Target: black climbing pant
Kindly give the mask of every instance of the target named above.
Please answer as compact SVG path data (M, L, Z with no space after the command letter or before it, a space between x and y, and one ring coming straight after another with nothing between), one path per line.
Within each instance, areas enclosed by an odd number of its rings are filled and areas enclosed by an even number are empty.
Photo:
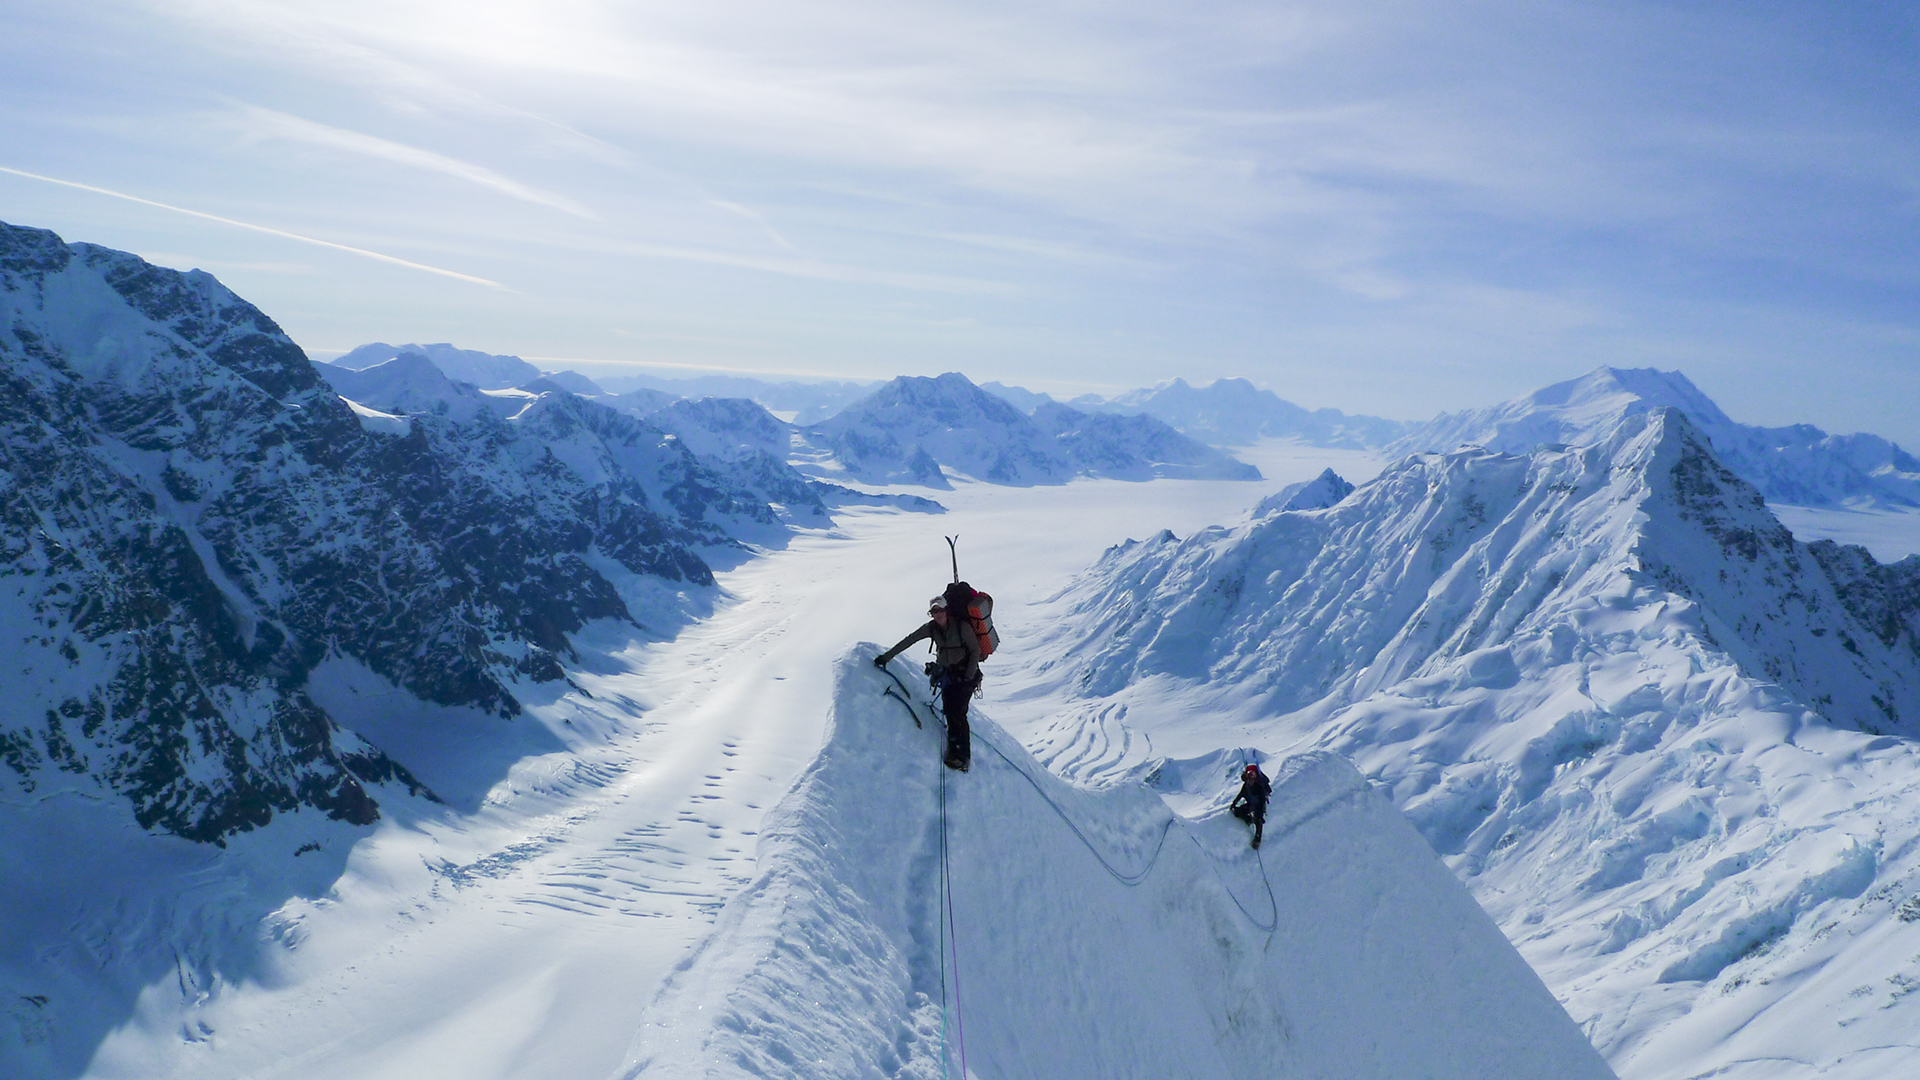
M950 764L957 761L962 768L970 763L970 731L968 717L970 700L980 681L978 676L969 680L962 680L949 675L941 683L942 708L947 722L947 740L946 758Z
M1262 803L1256 803L1243 801L1236 804L1232 810L1235 817L1254 826L1253 844L1257 847L1261 841L1266 805Z

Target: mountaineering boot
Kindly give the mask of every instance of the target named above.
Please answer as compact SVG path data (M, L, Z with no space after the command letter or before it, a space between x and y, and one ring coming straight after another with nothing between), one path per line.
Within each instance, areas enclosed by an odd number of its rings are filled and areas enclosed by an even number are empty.
M949 768L962 772L968 771L970 767L970 760L954 749L949 749L944 758L944 764Z
M1251 839L1251 848L1256 850L1260 847L1261 841L1261 837L1258 834Z

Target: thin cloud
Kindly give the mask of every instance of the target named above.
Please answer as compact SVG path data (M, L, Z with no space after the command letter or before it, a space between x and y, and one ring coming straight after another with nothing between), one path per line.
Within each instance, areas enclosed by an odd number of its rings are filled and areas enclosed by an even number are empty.
M279 138L455 177L516 199L590 219L598 219L590 209L571 199L518 182L485 167L432 151L258 107L244 105L238 119L243 130L254 137Z
M391 264L472 283L503 289L503 285L492 280L415 262L377 252L211 214L82 183L55 178L0 165L0 173L4 173L102 195L299 242L349 253Z

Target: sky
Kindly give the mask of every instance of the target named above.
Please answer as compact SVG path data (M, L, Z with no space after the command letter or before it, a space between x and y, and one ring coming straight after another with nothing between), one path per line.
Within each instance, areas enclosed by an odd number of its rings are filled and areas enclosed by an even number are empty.
M448 342L596 374L712 369L775 376L875 379L951 370L1067 395L1242 375L1299 404L1408 419L1493 403L1604 364L1681 369L1739 421L1873 431L1920 450L1920 15L1910 5L1747 2L1319 3L844 0L685 3L198 0L0 0L0 219L210 272L268 313L319 360L366 342Z

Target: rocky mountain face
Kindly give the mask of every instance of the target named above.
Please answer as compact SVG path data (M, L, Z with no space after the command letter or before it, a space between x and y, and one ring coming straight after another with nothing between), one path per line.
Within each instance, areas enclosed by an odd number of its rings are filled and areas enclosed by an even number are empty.
M976 387L961 374L949 373L936 378L900 377L832 418L804 430L803 441L829 455L848 476L870 482L947 486L941 467L990 483L1025 486L1063 483L1078 475L1144 480L1152 478L1259 479L1259 471L1187 437L1149 416L1114 417L1085 413L1057 403L1044 404L1030 417L1002 398Z
M1784 1033L1818 1021L1827 1052L1863 1053L1917 1020L1909 948L1889 944L1920 909L1920 747L1920 556L1884 567L1862 549L1796 542L1680 410L1632 411L1598 444L1512 456L1481 449L1411 456L1325 510L1268 512L1245 525L1178 539L1168 534L1114 549L1073 589L1051 676L1166 746L1209 714L1271 753L1318 747L1343 753L1391 797L1470 886L1622 1074L1679 1076L1789 1052Z
M620 574L702 588L714 580L702 553L779 524L767 501L660 430L568 393L511 392L503 403L403 356L386 373L382 406L351 408L269 318L201 272L183 274L38 230L0 225L0 611L12 671L0 718L0 758L23 789L63 770L127 801L141 826L213 843L302 805L357 823L375 818L375 790L421 791L404 767L338 724L305 691L306 675L329 656L348 657L425 701L515 715L517 687L563 678L570 635L595 618L668 626L678 613L636 609L622 596Z
M1227 378L1197 389L1180 378L1153 388L1133 391L1105 402L1083 406L1092 410L1153 416L1185 434L1215 446L1247 445L1262 437L1296 438L1313 445L1357 449L1377 448L1404 434L1409 426L1403 422L1343 413L1333 408L1309 410L1280 398L1271 391L1258 389L1247 379Z
M1582 445L1600 441L1625 417L1667 407L1681 411L1711 443L1719 460L1774 502L1808 506L1920 506L1920 462L1891 442L1870 434L1830 435L1811 424L1769 428L1736 423L1680 372L1602 367L1577 379L1549 386L1523 398L1484 409L1445 414L1401 437L1387 448L1393 454L1446 451L1468 444L1521 455L1541 444Z

